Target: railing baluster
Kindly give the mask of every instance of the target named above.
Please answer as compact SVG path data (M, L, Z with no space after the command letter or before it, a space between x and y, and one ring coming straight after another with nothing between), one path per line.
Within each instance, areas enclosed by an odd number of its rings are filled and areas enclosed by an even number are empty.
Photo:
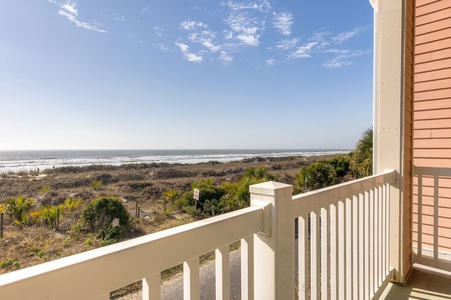
M364 211L364 195L361 193L359 193L358 198L359 205L358 216L359 221L358 222L358 243L359 263L358 278L359 290L358 299L364 299L365 284L364 267L364 261L365 255L364 242L365 238L364 231L365 218Z
M359 258L360 254L358 246L359 246L359 237L358 232L359 224L358 220L359 206L359 202L357 196L353 196L352 201L352 259L353 257L352 265L353 281L352 279L353 285L353 299L359 299Z
M142 280L142 299L145 300L160 300L161 298L161 273L156 273Z
M418 175L418 204L417 225L417 229L418 227L417 234L418 235L417 242L417 250L418 256L422 256L422 207L422 197L423 193L422 190L423 186L422 181L423 177L422 175Z
M227 245L222 247L215 250L215 255L216 277L216 300L230 300L230 276L229 253L229 245Z
M253 291L254 285L254 236L249 236L241 239L241 300L254 300L254 289Z
M370 190L369 209L369 218L370 216L369 225L369 298L373 298L372 297L375 291L374 288L374 258L375 254L374 249L374 242L375 238L374 231L374 205L375 189Z
M337 205L331 205L330 208L330 267L330 299L338 299L338 259L337 257L338 253L338 247L337 240L338 230Z
M318 264L319 260L318 233L318 214L315 212L311 212L310 215L310 274L310 279L311 299L318 299L319 297L318 289L319 279L319 275Z
M376 247L376 269L375 284L376 290L379 285L380 285L381 281L381 267L380 269L381 263L381 240L382 240L380 227L381 229L380 218L381 215L380 210L381 197L382 193L380 185L377 189L376 208L375 215L376 213L375 220L376 224L375 228L376 230L376 234L375 232L377 246Z
M379 287L379 259L380 255L379 250L379 244L380 240L379 231L379 207L380 191L380 187L376 187L376 192L374 196L374 207L373 205L374 213L374 267L374 281L373 285L374 289L373 292L375 293L377 290L378 285Z
M352 220L353 222L352 213L352 204L351 199L347 198L345 201L346 211L346 223L345 221L346 226L345 230L346 238L346 246L345 250L346 254L346 298L351 300L353 291L352 287L353 285L352 262L353 256L352 249L353 251L352 244Z
M308 215L298 217L298 265L299 273L298 277L299 281L299 300L308 300L309 291L308 278L309 278L307 265L308 261Z
M195 257L183 263L183 281L184 287L183 291L184 296L184 300L196 300L200 298L200 291L199 268L199 257Z
M345 213L346 207L344 202L340 201L338 204L338 231L340 234L338 235L339 247L338 252L339 250L339 260L338 264L339 268L338 272L339 282L338 286L339 290L339 299L345 299L346 295L346 283L347 285L346 276L346 264L345 245L346 239L345 224L346 220L345 217Z
M366 300L370 299L370 242L371 238L370 231L370 191L366 191L364 195L364 234L365 238L364 245L364 260L365 258L364 267L364 271L365 275L364 276L365 288L364 299Z
M329 264L330 251L329 232L329 221L328 223L329 216L327 208L322 208L321 211L320 225L321 229L321 299L329 299L328 294L329 289L330 285L330 273L328 272Z

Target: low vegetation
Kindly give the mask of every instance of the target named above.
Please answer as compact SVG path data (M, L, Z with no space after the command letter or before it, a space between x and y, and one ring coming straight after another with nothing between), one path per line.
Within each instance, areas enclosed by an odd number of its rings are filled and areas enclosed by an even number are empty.
M313 157L255 158L239 162L223 163L213 162L194 165L146 164L118 166L103 166L69 167L38 172L6 174L0 175L0 211L5 214L4 238L0 240L0 274L48 261L135 237L246 207L250 204L249 185L272 180L293 184L297 194L367 175L373 162L368 157L368 145L364 143L349 155ZM199 201L193 198L193 188L200 189Z

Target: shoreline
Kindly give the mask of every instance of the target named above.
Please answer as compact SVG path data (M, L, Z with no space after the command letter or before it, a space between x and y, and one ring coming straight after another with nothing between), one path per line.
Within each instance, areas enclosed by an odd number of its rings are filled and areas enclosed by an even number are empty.
M83 151L77 152L71 151L15 152L13 151L0 153L0 174L9 173L17 173L34 172L67 167L85 167L93 165L118 166L133 164L150 164L154 163L185 164L192 164L212 162L228 163L229 162L239 162L245 159L253 159L259 157L282 157L301 156L344 155L352 150L311 150L180 150L142 151L138 150L122 151Z

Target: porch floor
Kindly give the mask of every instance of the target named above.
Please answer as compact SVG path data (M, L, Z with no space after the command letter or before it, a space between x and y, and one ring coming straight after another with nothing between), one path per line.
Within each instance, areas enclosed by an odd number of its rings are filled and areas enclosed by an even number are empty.
M406 286L390 283L385 290L380 299L391 300L403 300L408 299L417 300L421 299L442 300L451 300L451 273L440 271L426 267L414 265L413 272Z

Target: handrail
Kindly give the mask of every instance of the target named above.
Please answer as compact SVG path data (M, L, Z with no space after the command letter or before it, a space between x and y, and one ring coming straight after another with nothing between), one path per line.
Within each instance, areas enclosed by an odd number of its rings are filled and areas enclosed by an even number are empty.
M308 192L293 196L292 213L293 218L300 216L300 212L305 211L311 211L318 210L328 205L333 204L340 200L348 198L370 189L376 186L379 186L388 183L394 183L396 176L396 171L392 170L388 170L382 173L340 184L321 189ZM301 199L303 201L296 201Z
M0 295L7 295L7 299L84 299L95 298L169 268L195 257L259 232L262 230L263 214L263 208L254 206L218 216L158 232L105 247L97 249L5 274L0 276Z

